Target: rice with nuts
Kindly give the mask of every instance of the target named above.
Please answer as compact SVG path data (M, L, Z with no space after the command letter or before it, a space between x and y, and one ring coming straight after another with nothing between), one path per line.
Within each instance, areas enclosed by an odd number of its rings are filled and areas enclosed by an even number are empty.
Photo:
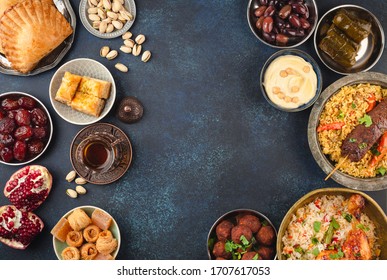
M374 224L366 214L362 213L359 221L348 212L348 200L340 195L323 195L303 207L299 208L293 216L282 239L283 247L282 253L286 259L301 259L314 260L324 250L329 250L333 247L337 250L337 254L333 254L329 257L334 260L347 257L342 253L341 248L346 239L348 234L353 228L362 229L365 233L368 239L372 254L372 258L376 259L380 253L380 247L377 242L377 238ZM334 231L329 244L325 243L326 234L333 219L339 226Z
M365 115L369 105L369 98L375 98L376 102L380 102L387 94L387 90L377 85L360 84L342 87L338 92L331 97L325 105L319 119L319 126L340 123L343 125L340 129L334 129L319 131L317 134L323 153L327 155L331 160L337 163L341 157L341 150L342 142L351 131L359 124L359 120ZM373 156L372 149L358 162L352 162L348 160L342 164L339 170L352 176L364 178L371 177L375 177L379 172L383 175L387 168L387 159L386 155L376 166L371 167L369 163Z

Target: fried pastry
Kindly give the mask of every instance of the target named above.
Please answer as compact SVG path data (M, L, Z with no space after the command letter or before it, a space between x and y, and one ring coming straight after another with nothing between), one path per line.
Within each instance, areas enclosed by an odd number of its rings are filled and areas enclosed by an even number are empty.
M77 208L79 209L75 209L68 217L68 220L73 230L78 231L79 231L85 228L90 224L91 224L91 220L87 214L81 209Z
M73 98L76 92L82 77L71 73L66 71L62 79L61 85L60 86L56 94L55 99L56 100L69 106L70 106Z
M113 238L113 237L112 233L108 230L105 230L100 233L96 243L96 247L98 251L99 252L106 255L111 253L117 248L118 244L118 243L117 239Z
M66 38L72 34L73 30L69 23L60 12L56 9L54 5L49 4L41 0L26 0L13 6L4 13L0 20L0 37L4 54L11 64L12 68L22 73L27 73L34 69L41 59L48 55L52 51L60 45Z
M96 257L95 256L94 260L114 260L113 256L109 254L106 254L98 253Z
M66 240L66 242L69 246L74 247L80 247L83 243L84 240L83 237L82 233L79 231L70 231L67 235Z
M71 103L71 108L73 109L92 116L99 117L105 105L105 100L86 93L80 92L82 91L77 91Z
M61 255L63 260L79 260L81 256L80 251L75 247L67 247L62 251Z
M87 243L83 245L82 246L80 249L81 255L81 259L84 260L92 260L97 256L98 252L95 244L91 243Z
M19 3L25 1L23 0L1 0L0 3L0 18L3 16L4 12L13 6ZM53 4L53 1L51 0L40 0L49 4ZM0 53L3 53L1 45L2 45L1 40L0 41Z
M78 91L92 95L98 98L104 99L108 99L110 95L110 91L111 83L107 81L102 80L89 77L83 76L79 85Z
M84 239L88 242L96 242L99 236L99 234L101 231L101 230L98 226L94 225L90 225L83 230L83 235Z

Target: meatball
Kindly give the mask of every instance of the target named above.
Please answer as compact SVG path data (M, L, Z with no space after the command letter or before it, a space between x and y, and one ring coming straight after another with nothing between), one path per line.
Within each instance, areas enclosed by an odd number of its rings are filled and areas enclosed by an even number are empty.
M240 244L241 242L240 238L241 238L242 235L250 242L252 238L253 235L251 229L248 227L244 225L236 225L238 226L234 226L231 231L231 238L234 243Z
M264 226L257 232L256 237L256 239L260 244L268 246L272 245L275 241L276 239L276 235L274 229L270 226Z
M230 252L226 252L225 247L225 242L223 241L220 241L216 242L213 248L213 254L216 258L220 258L229 259L231 257L231 253Z
M257 252L259 255L260 259L267 260L273 260L275 255L275 253L274 248L270 247L262 246L261 245L257 251Z
M216 228L216 233L218 240L224 241L232 239L231 238L231 230L234 225L229 221L227 220L225 220L218 224L218 225Z
M251 252L248 252L244 254L243 253L242 260L254 260L261 259L261 257L258 253L254 251L249 251Z
M248 226L251 230L253 233L257 233L258 231L261 227L262 226L260 222L259 218L253 215L248 214L246 215L245 215L240 218L239 219L238 224Z

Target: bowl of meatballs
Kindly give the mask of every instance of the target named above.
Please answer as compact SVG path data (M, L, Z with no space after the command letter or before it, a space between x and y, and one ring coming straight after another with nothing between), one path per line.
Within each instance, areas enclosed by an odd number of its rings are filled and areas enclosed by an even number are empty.
M273 224L266 216L255 210L249 209L235 209L224 214L215 221L209 232L207 239L207 249L209 260L274 260L276 257L276 250L275 246L277 237L277 231Z

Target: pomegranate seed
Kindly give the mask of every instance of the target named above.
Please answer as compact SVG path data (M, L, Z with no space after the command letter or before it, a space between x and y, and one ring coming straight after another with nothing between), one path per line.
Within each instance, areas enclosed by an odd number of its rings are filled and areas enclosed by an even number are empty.
M12 221L11 220L8 224L8 228L13 228L14 226L14 222Z

